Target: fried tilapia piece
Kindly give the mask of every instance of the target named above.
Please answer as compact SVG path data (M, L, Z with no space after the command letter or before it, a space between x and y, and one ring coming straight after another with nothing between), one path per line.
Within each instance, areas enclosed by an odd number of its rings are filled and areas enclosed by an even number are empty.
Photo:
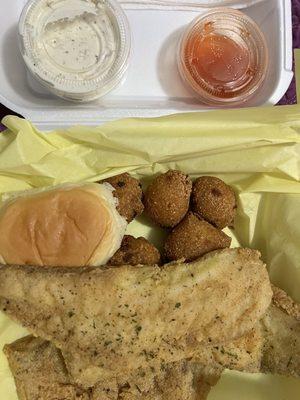
M212 386L216 384L223 370L227 368L248 372L259 372L261 361L263 340L259 323L248 334L228 344L216 345L199 345L196 356L191 359L167 364L162 364L157 368L149 368L135 372L124 380L119 382L120 388L125 388L120 390L119 398L126 400L201 400L206 398Z
M95 387L85 391L71 384L70 378L67 372L61 352L52 343L32 336L28 336L4 347L4 351L8 359L11 370L15 380L18 394L20 400L51 400L56 399L73 400L77 399L82 400L170 400L205 400L212 385L216 383L223 369L232 365L232 356L235 360L235 368L244 371L253 371L253 359L256 358L259 365L260 360L257 356L257 341L259 341L259 332L257 328L245 336L228 345L210 347L203 349L201 353L212 353L201 360L183 360L175 363L163 364L156 368L141 369L133 372L128 376L118 380L115 378L97 383Z
M259 372L260 370L264 340L259 322L256 326L243 336L231 342L218 344L198 346L197 350L193 356L192 361L207 368L207 372L214 371L214 373L219 372L221 373L224 369L228 369L252 373Z
M187 360L183 360L181 361L161 366L159 371L152 372L153 374L151 385L149 387L145 387L145 377L143 382L142 380L135 377L120 389L118 400L124 400L205 400L206 399L211 387L210 383L213 383L212 379L205 376L201 368L196 368L192 363ZM151 369L146 374L151 374Z
M162 364L157 368L140 369L123 379L112 379L98 383L92 390L84 392L71 385L60 351L48 342L30 336L5 347L5 352L9 359L11 369L15 379L20 400L28 400L47 399L47 391L51 390L53 394L62 393L64 400L73 400L76 393L79 398L93 400L170 400L205 400L212 386L216 384L224 368L248 372L269 372L292 376L300 376L299 359L300 346L299 341L299 317L300 305L294 302L280 289L273 287L274 294L272 303L262 321L246 335L230 343L219 345L211 345L199 346L193 359L167 364ZM269 328L275 326L279 329L279 340L275 339L274 335L278 335L275 330ZM298 342L290 338L291 332L295 332ZM291 323L291 319L285 316L291 317L295 323ZM281 339L285 335L285 340Z
M24 266L0 266L0 308L15 320L19 322L37 336L53 342L62 352L67 368L75 383L88 387L93 386L100 378L105 379L116 376L122 376L132 370L159 365L163 359L166 363L179 361L193 356L200 343L226 343L242 336L251 330L264 314L270 303L272 292L266 268L260 259L259 252L248 249L226 249L208 255L190 264L180 263L168 264L161 268L153 266L138 267L126 266L115 268L94 268L84 269L44 268Z
M168 379L161 372L157 371L154 377L146 373L146 384L138 381L136 376L132 381L128 380L130 387L126 393L126 400L154 399L165 400L170 398L177 400L177 397L163 397L168 391L168 387L175 386L174 393L178 394L178 399L184 398L188 394L188 399L206 399L212 386L216 384L224 368L253 373L260 372L277 374L287 376L300 377L300 304L295 302L282 290L273 286L273 294L272 303L261 321L246 335L228 344L199 346L192 360L168 364L166 368ZM133 390L136 381L145 390L140 395ZM191 373L193 378L185 387L184 382ZM183 373L176 375L176 373L184 364ZM145 393L150 396L144 398ZM177 392L180 386L182 391Z
M15 382L19 400L51 400L55 399L62 400L89 400L88 392L86 393L78 387L70 384L70 380L60 351L52 344L42 339L28 336L4 347L4 352L7 357Z
M123 383L125 392L120 394L127 400L153 399L166 400L170 398L175 399L196 399L206 399L211 387L215 385L224 369L228 369L251 373L263 372L268 373L275 373L280 375L300 377L300 305L296 303L282 290L272 285L273 293L272 303L263 318L252 330L242 337L226 344L199 346L193 358L189 361L185 360L177 363L171 363L164 366L163 371L157 370L136 372ZM166 397L170 386L176 397ZM138 386L139 392L135 387Z
M56 349L54 345L47 341L32 336L28 336L4 347L4 351L8 359L11 371L14 377L19 400L128 400L170 400L205 400L210 387L205 376L198 370L194 369L187 360L164 366L158 371L151 369L147 371L139 371L132 375L128 380L118 383L116 379L112 379L108 382L102 382L89 390L82 390L71 383L60 350Z
M264 336L264 343L262 363L262 371L272 373L289 376L300 377L300 304L295 302L282 290L273 286L274 293L271 305L267 311L261 322Z

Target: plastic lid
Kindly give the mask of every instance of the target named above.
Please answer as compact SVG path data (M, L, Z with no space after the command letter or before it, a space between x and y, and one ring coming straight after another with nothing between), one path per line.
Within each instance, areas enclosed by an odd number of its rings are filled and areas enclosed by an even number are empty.
M195 19L187 28L180 43L178 57L178 66L182 77L189 86L195 91L202 102L209 105L240 105L250 99L260 88L266 76L268 65L268 54L266 42L264 36L254 21L239 11L228 8L220 8L212 11Z
M117 2L110 0L31 0L24 8L19 23L20 42L22 55L29 70L42 84L55 94L66 99L76 101L89 101L101 97L116 86L121 80L128 66L131 40L127 18Z

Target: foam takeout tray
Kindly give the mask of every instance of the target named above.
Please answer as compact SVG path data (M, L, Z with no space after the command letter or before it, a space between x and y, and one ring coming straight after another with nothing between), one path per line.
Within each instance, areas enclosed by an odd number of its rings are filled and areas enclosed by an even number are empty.
M129 70L123 83L115 90L100 100L85 104L73 104L57 98L49 93L30 77L25 68L18 46L18 20L26 0L0 0L0 15L6 16L1 20L0 35L0 103L29 119L38 127L45 130L74 124L97 125L104 122L120 118L133 117L152 117L180 112L198 111L208 109L198 102L193 93L185 87L177 71L176 58L176 51L179 39L185 26L189 23L200 13L207 12L206 8L185 7L181 10L163 6L156 10L151 6L142 8L132 4L124 6L131 27L133 44ZM291 0L254 0L242 1L230 1L235 8L240 8L257 22L266 36L271 61L268 76L261 91L248 105L251 106L276 104L285 93L293 77L292 66L292 41Z

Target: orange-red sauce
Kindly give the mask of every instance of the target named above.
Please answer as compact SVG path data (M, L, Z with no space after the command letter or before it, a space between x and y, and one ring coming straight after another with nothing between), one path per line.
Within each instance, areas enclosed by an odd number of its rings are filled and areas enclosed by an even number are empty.
M224 85L238 80L244 76L249 69L250 59L249 52L243 47L230 38L219 34L211 33L207 35L202 35L196 34L189 39L188 47L187 50L191 57L190 61L192 69L196 69L197 73L209 84L215 85L217 84Z

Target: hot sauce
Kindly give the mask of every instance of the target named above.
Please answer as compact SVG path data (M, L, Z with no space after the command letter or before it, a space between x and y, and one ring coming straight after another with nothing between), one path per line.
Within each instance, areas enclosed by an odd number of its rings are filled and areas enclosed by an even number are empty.
M250 60L249 52L244 48L228 37L223 35L213 34L201 37L192 37L190 45L194 47L193 57L190 64L197 70L204 80L211 82L229 83L237 80L243 77L249 68Z
M267 69L268 61L266 44L261 32L254 22L239 11L228 9L219 9L196 19L188 28L180 44L178 64L180 72L183 78L197 93L203 102L212 105L234 105L243 103L253 96L263 83Z

